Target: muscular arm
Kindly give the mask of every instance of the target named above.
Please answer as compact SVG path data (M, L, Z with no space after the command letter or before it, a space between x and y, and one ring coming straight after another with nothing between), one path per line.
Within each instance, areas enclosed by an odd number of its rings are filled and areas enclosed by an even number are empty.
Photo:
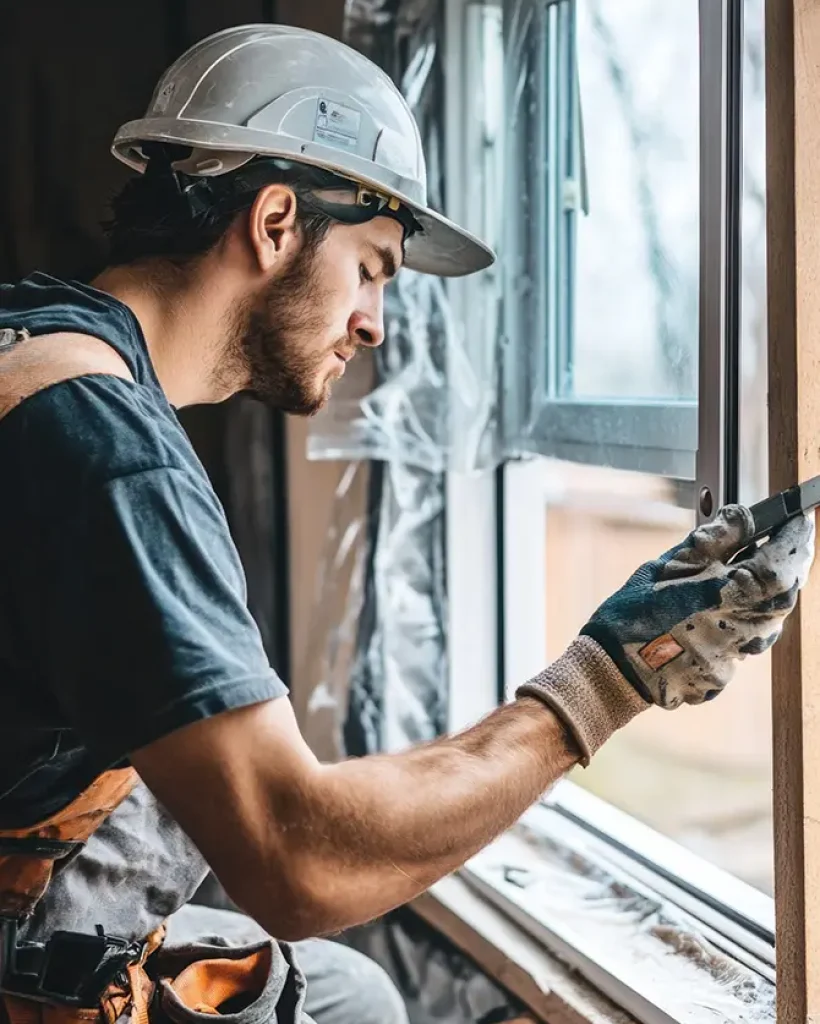
M461 864L509 826L547 788L579 759L557 718L538 701L527 698L498 709L470 730L398 754L373 756L320 766L300 735L289 701L281 699L222 714L185 728L131 755L142 777L198 845L232 898L273 935L288 940L335 931L371 919L410 899Z
M467 733L401 754L320 766L301 737L288 701L268 665L258 633L245 607L239 562L211 488L165 445L157 453L155 411L114 377L129 375L120 357L97 338L54 335L31 340L3 357L11 404L53 382L102 373L92 387L86 379L65 392L63 404L38 405L26 420L25 449L31 453L35 426L40 445L34 462L47 468L52 450L72 451L71 471L61 462L53 476L81 478L71 517L65 517L60 500L37 502L55 513L45 532L60 536L58 568L45 556L42 587L29 580L30 616L41 631L46 669L63 712L104 763L115 763L128 751L137 770L204 853L231 896L272 933L283 938L317 934L367 920L412 897L461 863L506 827L575 760L553 714L530 698L498 711ZM119 442L88 454L87 435L105 438L117 422ZM127 716L122 715L122 693L138 694ZM204 705L211 717L184 726ZM69 425L84 425L68 439ZM112 459L111 447L128 456Z

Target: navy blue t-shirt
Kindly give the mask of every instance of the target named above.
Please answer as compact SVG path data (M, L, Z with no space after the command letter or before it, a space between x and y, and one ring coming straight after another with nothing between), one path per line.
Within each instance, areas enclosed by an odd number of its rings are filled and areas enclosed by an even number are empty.
M206 474L156 378L138 321L126 306L96 289L37 273L14 286L0 285L0 328L26 329L32 336L60 332L88 333L105 341L123 357L135 382L108 375L86 376L51 386L25 400L0 421L0 828L29 825L63 807L105 769L126 762L131 752L185 725L227 710L282 696L288 691L270 667L256 626L247 609L244 574L223 511Z

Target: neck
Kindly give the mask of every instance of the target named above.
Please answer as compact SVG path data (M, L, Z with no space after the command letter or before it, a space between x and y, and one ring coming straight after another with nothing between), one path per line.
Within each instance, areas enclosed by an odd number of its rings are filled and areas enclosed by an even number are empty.
M230 327L226 313L233 305L224 287L209 283L208 287L194 276L176 281L170 272L164 281L159 275L163 272L155 267L126 266L107 268L91 283L94 287L109 294L129 307L136 317L143 332L152 364L168 401L175 407L223 401L238 389L240 382L227 382L219 371L225 359L225 346Z

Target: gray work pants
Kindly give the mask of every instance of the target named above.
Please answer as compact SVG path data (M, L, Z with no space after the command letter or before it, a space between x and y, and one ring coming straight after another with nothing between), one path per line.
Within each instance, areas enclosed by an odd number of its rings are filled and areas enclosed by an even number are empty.
M70 861L60 868L21 938L43 942L57 929L93 934L98 924L109 934L130 940L143 938L164 921L169 922L165 949L188 949L196 959L219 954L217 947L257 947L270 944L272 967L264 994L247 1009L222 1018L226 1024L308 1024L312 1020L317 1024L406 1024L407 1016L399 994L384 971L361 954L341 944L320 939L290 944L273 942L253 920L239 913L188 904L207 872L207 865L191 841L143 785L139 785ZM164 1007L175 1024L213 1024L213 1017L180 1007Z
M305 1012L318 1024L406 1024L407 1018L402 999L390 979L381 967L356 950L332 941L313 939L290 944L296 959L307 981ZM263 930L251 919L241 914L188 904L168 919L167 944L176 946L192 943L246 945L268 938Z

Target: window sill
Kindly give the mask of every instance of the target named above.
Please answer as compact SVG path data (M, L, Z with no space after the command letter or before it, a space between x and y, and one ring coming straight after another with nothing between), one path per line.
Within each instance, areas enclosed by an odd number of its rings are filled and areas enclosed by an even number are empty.
M774 987L771 966L753 953L755 942L742 943L737 922L727 916L724 930L712 905L676 900L674 889L654 884L640 865L633 866L594 834L543 805L528 812L517 826L412 905L417 912L445 935L543 1020L662 1024L732 1024L753 1019L757 1024L774 1021Z
M569 968L458 876L454 875L441 880L411 904L411 909L474 961L484 971L524 1004L541 1021L555 1024L636 1024L635 1019L616 1007L573 970Z

